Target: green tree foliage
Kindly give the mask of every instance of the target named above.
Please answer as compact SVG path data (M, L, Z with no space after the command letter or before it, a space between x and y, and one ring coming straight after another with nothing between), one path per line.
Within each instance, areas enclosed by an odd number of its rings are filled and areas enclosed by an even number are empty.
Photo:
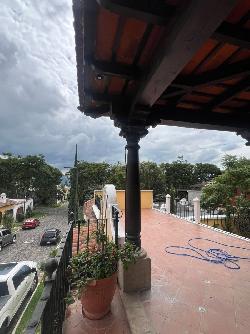
M14 221L13 217L7 214L4 214L2 220L2 224L4 228L11 230L13 226L14 222Z
M174 198L177 189L187 189L194 184L209 181L215 176L221 173L220 169L214 165L210 164L199 164L193 165L184 160L183 157L179 157L177 160L171 163L157 164L153 162L140 162L140 177L141 189L153 189L155 199L165 200L165 194L170 193ZM114 184L117 189L125 189L126 171L126 165L119 163L111 165L106 163L92 163L84 161L80 161L77 165L78 175L78 194L79 204L93 197L94 190L101 189L106 184ZM72 168L70 172L72 207L73 212L75 191L76 169Z
M108 179L108 183L113 184L115 185L117 189L125 189L126 181L126 167L125 165L118 162L117 164L111 165L110 166L110 170Z
M35 155L33 156L29 155L24 157L8 154L5 158L0 158L0 193L5 192L9 198L19 198L30 197L34 198L34 201L38 203L45 204L53 203L56 199L57 188L56 187L60 182L62 174L58 169L46 163L44 157L41 155Z
M92 163L84 161L80 161L77 165L77 171L75 167L70 170L70 176L72 192L72 196L74 193L73 189L75 188L76 171L78 174L78 195L79 203L81 204L85 201L93 197L94 190L98 189L102 189L105 184L109 183L110 169L110 165L106 163Z
M247 199L247 195L250 190L250 160L245 158L238 158L234 156L227 155L223 158L222 163L225 169L223 173L215 178L212 182L203 189L202 198L202 203L204 207L212 206L215 207L222 206L224 207L232 205L232 200L240 196Z
M234 223L236 226L238 232L248 237L250 236L250 163L250 159L242 158L238 158L235 156L226 155L222 161L223 166L225 169L223 173L215 178L211 183L204 187L201 199L201 203L204 208L216 208L220 207L224 210L227 218L226 223L226 229L230 231L232 226L232 220L230 216L232 212L236 213Z
M140 165L140 177L141 189L148 190L153 190L155 196L162 197L162 194L164 194L164 188L163 177L164 175L162 170L156 163L152 162L142 162Z

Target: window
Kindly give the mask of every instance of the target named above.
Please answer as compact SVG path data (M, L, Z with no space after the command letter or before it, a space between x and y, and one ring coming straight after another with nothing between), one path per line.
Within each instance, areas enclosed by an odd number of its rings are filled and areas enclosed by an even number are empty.
M8 286L7 287L7 282L0 282L0 297L9 295Z
M16 290L17 290L18 286L21 284L25 277L24 276L22 271L22 267L13 277L13 283Z
M24 278L30 274L31 274L32 270L31 272L31 268L25 265L21 268L22 272Z
M30 267L26 265L22 266L18 272L13 276L13 283L16 290L20 284L21 284L24 279L32 273L32 271Z

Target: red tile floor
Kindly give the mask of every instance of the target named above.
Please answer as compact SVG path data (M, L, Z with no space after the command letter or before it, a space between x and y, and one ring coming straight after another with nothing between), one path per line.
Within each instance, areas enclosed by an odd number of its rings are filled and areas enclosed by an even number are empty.
M223 248L234 255L250 257L250 242L245 241L176 218L153 210L142 210L142 244L152 261L152 287L151 291L140 293L140 298L143 303L146 313L151 321L156 332L160 334L170 333L181 334L250 334L250 262L245 260L239 261L240 270L231 270L220 264L214 264L188 257L166 254L165 247L172 245L185 246L190 238L200 237L210 239L221 243L248 248L248 251L233 250L219 245L209 243L205 241L196 241L196 245L202 248Z
M126 317L121 300L120 296L117 290L111 305L111 312L101 320L90 320L83 316L81 310L81 305L80 301L72 305L71 306L71 314L69 318L65 321L63 330L63 334L130 334L129 326Z
M164 247L172 245L185 246L190 238L201 237L227 244L244 247L250 249L250 243L176 218L153 210L145 209L142 213L142 244L152 261L152 287L150 291L138 293L138 298L141 302L156 334L250 334L250 262L243 260L239 261L240 270L231 270L220 264L213 264L196 259L167 254ZM102 320L92 321L82 317L80 304L75 305L71 316L65 323L64 334L98 334L115 334L130 333L124 310L118 293L116 293L110 314ZM231 250L226 250L234 255L250 257L250 251ZM220 246L203 241L196 241L196 246L208 248Z

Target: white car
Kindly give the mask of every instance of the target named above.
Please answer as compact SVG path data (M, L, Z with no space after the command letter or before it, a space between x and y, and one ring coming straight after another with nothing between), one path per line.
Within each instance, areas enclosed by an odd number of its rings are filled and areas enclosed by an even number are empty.
M37 270L37 263L30 261L21 261L23 262L11 263L0 263L0 334L8 332L6 331L12 319L20 307L25 298L30 291L32 294L36 287L38 281Z

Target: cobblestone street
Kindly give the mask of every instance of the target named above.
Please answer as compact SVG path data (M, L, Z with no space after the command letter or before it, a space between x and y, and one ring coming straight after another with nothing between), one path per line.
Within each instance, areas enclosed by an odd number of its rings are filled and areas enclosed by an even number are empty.
M40 240L43 233L45 229L52 228L57 228L61 230L61 236L66 233L68 228L67 219L67 205L62 205L64 206L56 208L40 207L36 210L44 213L44 217L39 218L40 222L40 226L36 227L35 229L23 230L22 229L17 232L17 238L16 243L4 247L0 253L0 262L9 262L29 260L36 261L38 264L47 259L51 250L55 248L55 245L47 246L40 246Z

